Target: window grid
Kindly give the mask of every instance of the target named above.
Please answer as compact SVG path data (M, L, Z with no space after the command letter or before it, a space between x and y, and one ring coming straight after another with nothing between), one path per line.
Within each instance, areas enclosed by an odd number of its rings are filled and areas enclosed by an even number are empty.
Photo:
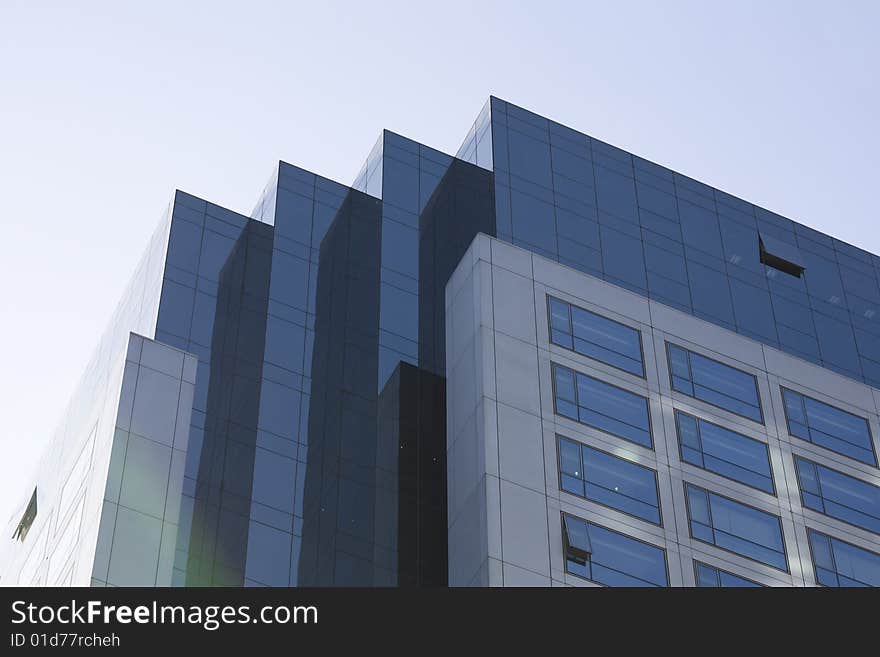
M554 403L556 413L585 425L640 445L653 450L653 440L648 399L641 395L555 363L551 363ZM589 401L581 399L581 388L592 387L594 392L598 391L600 395L593 395ZM627 410L632 412L631 417L627 418L616 417L607 412L613 410L622 411ZM604 409L596 404L597 400L606 404ZM607 399L600 399L603 393ZM625 409L627 405L634 408ZM593 406L585 405L592 402Z
M789 572L788 562L780 517L742 502L713 492L685 482L685 496L689 521L689 532L692 539L714 546L722 550L756 561L785 572ZM716 526L712 505L713 499L731 503L776 520L781 547L777 549L769 545L765 545L739 535L728 532ZM754 546L763 551L774 553L780 557L782 561L775 561L763 560L755 556L718 544L719 536L731 538ZM694 520L694 512L691 496L692 492L704 495L705 511L707 515L707 523L700 520ZM694 525L708 529L711 540L697 536L694 531Z
M566 573L607 586L641 586L654 587L669 586L668 566L665 549L642 540L566 513L562 513L562 525L565 566ZM623 565L630 566L629 571L622 569ZM621 541L615 545L608 545L612 541Z
M662 521L657 474L655 470L622 458L601 450L558 435L557 444L559 479L560 488L564 491L658 526L662 526ZM627 474L606 469L588 476L587 469L594 467L587 462L590 455L596 458L619 462L623 469L636 477L649 474L652 486L653 500L642 499L634 494L619 491L619 486L625 485ZM634 481L631 486L634 491L645 487L645 482ZM602 482L602 478L611 479L617 477L614 484ZM598 494L590 495L591 487L599 489ZM565 463L576 459L576 463ZM601 470L601 466L597 466L596 470Z
M806 507L840 521L872 532L880 534L880 487L878 487L825 466L795 455L795 468L802 504ZM850 504L857 501L865 502L863 508L856 508ZM857 498L848 505L842 498ZM849 486L849 490L840 490Z
M815 578L817 583L824 586L845 587L880 587L880 555L832 536L819 532L808 527L807 532Z
M769 459L769 449L766 443L728 428L723 423L719 424L679 411L675 409L679 450L679 454L682 460L719 476L738 481L744 485L763 491L775 496L776 490L773 474L773 470ZM694 392L684 391L674 385L673 389L718 408L728 411L736 415L764 423L762 403L756 376L752 374L682 347L666 342L668 356L671 348L677 348L687 356L681 361L687 365L686 374L689 383L694 386ZM766 471L760 472L749 470L753 475L765 477L767 485L758 485L723 474L706 466L705 462L701 464L686 460L682 451L682 445L679 424L679 416L686 416L694 419L697 424L700 441L700 452L704 452L703 433L704 425L708 424L717 426L725 431L731 432L745 440L761 445L766 455L768 467ZM781 540L781 549L771 547L759 541L754 541L737 534L724 531L732 527L719 527L715 525L716 519L712 517L712 504L707 505L710 516L710 524L708 528L712 533L713 542L709 543L722 550L736 554L770 566L786 572L790 572L780 518L774 514L752 506L733 498L726 497L709 491L704 491L708 499L714 497L721 498L733 504L742 506L776 519L779 529L778 534ZM641 396L587 374L581 373L567 367L551 362L551 368L553 372L552 381L555 405L558 413L584 424L639 444L639 440L633 440L584 420L582 413L584 409L583 402L586 388L582 385L578 385L578 381L587 380L595 382L600 385L619 390L630 395ZM596 503L635 517L641 517L613 505L590 497L588 492L582 494L575 490L569 490L563 482L562 477L574 475L585 490L588 484L585 466L590 467L583 450L593 450L607 454L590 446L585 446L557 434L558 462L560 469L560 488L565 491ZM575 349L574 336L574 320L570 310L576 306L547 295L548 325L550 329L550 341L554 344L624 371L644 377L646 373L644 365L640 368L640 373L634 372L582 350ZM710 401L700 394L699 389L707 381L695 381L695 371L694 356L710 362L713 366L727 369L735 373L751 378L754 388L754 398L749 395L737 395L737 384L742 391L749 393L751 387L738 382L728 390L722 389L709 390L716 395L715 400ZM722 569L694 560L695 576L699 585L699 577L696 571L699 566L707 572L711 571L717 586L766 586L760 583ZM717 537L725 535L731 539L734 547L739 543L743 545L750 544L761 550L773 550L778 553L779 559L778 565L768 563L766 558L745 554L749 549L741 551L725 547L718 543ZM560 445L564 441L577 445L580 456L579 467L580 477L577 473L567 473L562 466L562 457ZM571 378L573 394L566 399L564 395L560 396L557 386L558 380L557 371L566 372ZM754 412L750 415L751 409L746 413L726 407L724 400L725 392L733 391L733 395L728 395L735 405L750 404ZM593 563L591 559L586 565L589 570L587 580L603 583L592 574ZM712 455L720 461L725 461L726 465L732 467L743 467L735 461L726 461L718 455ZM796 478L800 487L803 501L803 485L801 479L801 472L796 468ZM566 309L564 313L556 312L556 326L553 326L554 319L552 317L554 310L550 303L557 304L555 310ZM567 561L565 571L580 577L586 576L581 572L573 572ZM559 408L559 401L570 402L568 412L563 408ZM672 359L669 358L669 374L671 383L673 379ZM689 518L691 523L690 499L686 493ZM631 540L640 540L626 534L616 532L621 536ZM564 331L559 322L559 317L564 317L566 324ZM703 542L708 542L694 536L692 529L689 535L696 540ZM580 309L585 312L601 319L601 315ZM787 423L789 421L787 405L784 405ZM708 372L718 375L719 369ZM641 334L634 329L639 336L639 342L641 347ZM628 462L637 467L645 467L634 463ZM819 512L828 514L824 510L815 509ZM631 497L632 501L642 501ZM828 539L836 541L832 536ZM689 484L685 483L686 491ZM872 444L872 458L874 452ZM560 336L569 342L563 341ZM870 435L870 426L867 431ZM706 454L700 454L705 458Z
M549 295L547 295L547 304L549 333L551 343L644 379L645 378L644 355L641 332L629 326ZM581 314L585 320L591 321L596 332L604 330L617 332L617 335L608 335L601 339L590 340L585 336L579 337L575 325L575 314ZM615 348L615 342L623 346ZM624 344L629 340L629 345Z
M672 343L666 342L666 347L669 379L671 389L708 404L762 424L765 422L756 377L752 374ZM716 369L722 369L733 377L740 377L743 382L748 377L752 384L747 395L754 398L737 397L698 380L694 373L694 360ZM683 356L687 370L687 380L675 372L678 353Z
M688 463L719 476L768 493L775 496L776 490L770 460L768 445L758 440L749 437L726 427L675 409L674 411L679 452L679 456L683 462ZM704 448L703 433L704 424L718 429L727 434L734 434L735 438L744 440L743 447L752 443L763 448L766 461L766 473L751 469L722 457L716 453L707 453ZM693 447L684 443L686 439L682 427L682 421L693 421L695 429L697 445ZM739 478L707 465L707 458L716 460L729 467L734 471L742 471L743 476ZM698 458L689 458L685 450L689 450L698 454Z
M763 587L764 585L744 577L719 568L700 561L693 560L696 587ZM715 580L713 583L709 583L709 579Z
M790 436L801 439L823 448L872 466L877 466L877 459L873 444L873 438L868 420L863 417L782 386L783 406L787 429ZM836 436L820 429L816 425L821 423L821 418L816 416L818 412L827 409L831 419L826 419L827 425L835 425L833 418L860 420L864 423L865 432L861 445L841 435ZM838 422L841 431L846 433L847 429ZM798 418L791 417L795 411L799 414Z

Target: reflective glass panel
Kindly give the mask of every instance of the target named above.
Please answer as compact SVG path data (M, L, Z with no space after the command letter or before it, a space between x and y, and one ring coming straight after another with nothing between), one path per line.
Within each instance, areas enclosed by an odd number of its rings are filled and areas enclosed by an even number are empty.
M781 524L779 517L687 483L686 487L691 534L693 538L733 552L787 572L788 570Z
M825 586L844 587L880 587L880 555L808 528L812 558L817 582Z
M866 419L783 387L782 391L789 434L870 465L876 465L870 429Z
M775 494L768 449L766 444L697 417L676 410L675 414L681 459L686 462L747 485Z
M551 342L602 362L642 377L644 373L640 333L635 329L555 298L549 296Z
M763 423L763 419L756 380L754 376L735 368L675 345L667 343L671 386L678 391L747 418Z
M584 424L650 448L652 447L648 402L646 398L557 364L553 364L556 412Z
M755 582L701 562L694 561L696 586L701 587L760 587L763 586Z
M806 507L875 533L880 533L880 488L832 469L797 456L795 460L802 502Z
M560 436L558 440L560 469L560 483L563 490L637 517L657 525L661 522L656 473L650 469Z
M570 538L565 542L571 545L588 545L587 559L576 558L571 552L566 554L566 570L575 575L609 586L644 587L668 586L665 550L620 533L570 515L565 515L564 532L586 534L587 539Z

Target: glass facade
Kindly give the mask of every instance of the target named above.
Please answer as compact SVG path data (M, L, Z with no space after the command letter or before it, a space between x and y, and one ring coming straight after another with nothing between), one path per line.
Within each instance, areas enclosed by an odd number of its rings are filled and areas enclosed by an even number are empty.
M444 391L435 378L443 372L442 332L436 329L444 281L476 231L488 231L493 198L487 172L385 131L366 164L358 192L281 162L250 219L180 193L171 224L171 237L156 338L200 356L185 491L192 518L181 531L177 559L179 582L189 585L311 585L442 584L445 580L443 424Z
M567 265L825 367L873 385L880 384L880 258L717 189L494 97L491 101L492 142L498 237ZM791 258L804 269L799 277L761 261L761 239L784 258Z
M70 562L51 558L53 541L71 553L100 534L111 513L122 547L114 553L112 543L93 583L114 585L135 576L138 548L171 565L171 584L246 586L443 586L449 578L448 528L447 397L447 366L462 354L447 354L447 282L480 232L704 321L867 385L880 386L880 258L494 97L485 104L455 157L384 130L351 188L279 162L249 217L179 191L93 359L53 444L68 446L46 461L45 472L63 472L63 481L29 487L15 523L26 517L31 496L39 511L15 547L20 582L77 582ZM564 513L565 570L576 577L608 585L669 585L665 549L651 543L661 532L661 488L682 463L697 467L693 479L716 481L725 495L685 482L690 538L785 572L789 571L780 517L767 509L786 473L770 463L774 399L781 394L788 435L853 461L848 475L815 456L793 456L803 506L872 533L880 531L874 409L855 413L783 386L762 400L756 375L720 361L737 355L653 328L649 319L602 313L599 302L585 294L581 306L550 286L534 292L533 326L545 322L547 344L536 350L550 384L527 383L565 424L555 442L559 489L601 510L585 519ZM114 422L125 374L124 356L131 331L196 360L185 445L144 407L121 429ZM817 582L830 585L878 582L877 554L839 538L809 531ZM697 586L754 586L750 579L698 561L694 570ZM115 476L90 507L79 483L101 470ZM667 377L673 391L705 405L658 399L657 382ZM752 488L763 503L729 497L731 480ZM181 471L180 491L162 488L159 473ZM122 476L118 468L120 444L128 449L134 467ZM180 500L176 508L160 508L152 489ZM626 514L629 526L606 525L604 512ZM155 447L157 435L174 435L173 444Z

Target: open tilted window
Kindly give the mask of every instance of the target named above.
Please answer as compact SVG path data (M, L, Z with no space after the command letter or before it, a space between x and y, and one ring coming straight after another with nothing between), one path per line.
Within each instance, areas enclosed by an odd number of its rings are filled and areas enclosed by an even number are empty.
M759 244L760 262L792 276L800 278L805 269L801 255L795 246L778 239L759 234Z
M37 491L35 487L28 505L20 521L17 526L12 538L15 540L24 541L30 528L34 522L37 512Z
M565 546L565 555L567 559L581 565L585 565L590 558L592 552L590 540L586 523L569 515L563 515L563 535Z

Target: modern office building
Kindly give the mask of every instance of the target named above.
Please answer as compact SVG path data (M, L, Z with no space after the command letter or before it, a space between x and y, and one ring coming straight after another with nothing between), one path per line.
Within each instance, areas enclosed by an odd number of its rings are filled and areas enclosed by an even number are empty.
M0 583L28 585L433 586L816 586L880 585L880 258L499 99L490 98L454 158L386 130L350 188L281 161L249 217L177 191L13 519L2 548Z

